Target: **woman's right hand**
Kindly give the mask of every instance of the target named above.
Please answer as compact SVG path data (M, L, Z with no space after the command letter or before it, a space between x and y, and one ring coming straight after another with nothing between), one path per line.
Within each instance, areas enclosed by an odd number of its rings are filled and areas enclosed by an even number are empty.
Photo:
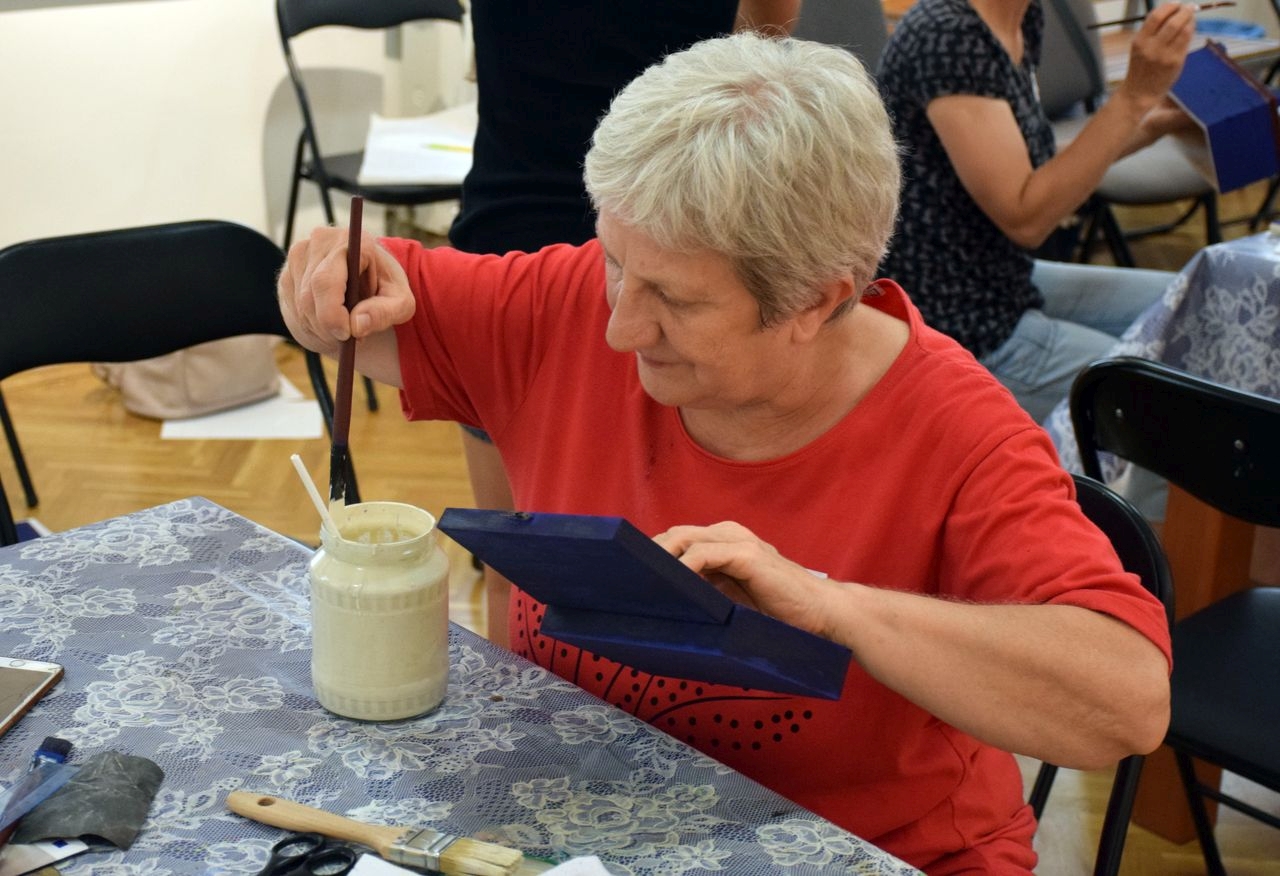
M334 356L349 337L364 338L409 320L413 315L416 303L403 268L368 232L362 234L360 253L360 301L350 312L346 308L348 229L323 226L292 246L278 282L278 295L284 319L295 339L307 349Z
M1195 29L1195 4L1167 3L1158 6L1149 13L1132 43L1128 71L1123 82L1115 92L1132 100L1139 117L1144 115L1162 100L1179 76Z
M358 340L356 366L364 374L392 386L402 386L395 332L389 329L412 319L417 303L402 265L367 232L362 234L360 250L360 300L350 312L345 305L347 278L348 229L323 227L292 246L278 281L278 298L284 320L295 340L309 350L337 358L344 341L353 337Z

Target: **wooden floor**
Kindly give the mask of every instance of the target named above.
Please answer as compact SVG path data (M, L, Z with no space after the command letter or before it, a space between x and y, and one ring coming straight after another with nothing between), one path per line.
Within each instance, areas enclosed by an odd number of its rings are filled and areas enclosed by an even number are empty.
M41 500L37 509L25 509L9 453L0 447L0 475L18 519L31 516L56 531L192 495L207 497L269 528L312 544L317 540L318 519L288 459L296 451L321 485L327 480L328 446L326 440L224 441L159 441L160 424L124 413L113 391L98 381L83 364L40 369L5 380L3 389L21 437ZM438 515L445 507L472 504L456 425L403 422L394 391L379 387L380 411L368 413L357 396L350 441L364 497L413 503ZM1109 787L1110 774L1065 772L1059 776L1038 840L1043 862L1038 872L1052 876L1076 876L1090 871L1096 833ZM1222 816L1218 834L1232 875L1280 874L1280 833L1229 811ZM1131 831L1122 872L1147 876L1177 876L1204 872L1197 845L1175 846L1137 827ZM452 563L451 614L456 621L476 631L485 628L478 579L466 554L445 539ZM1195 251L1204 228L1198 219L1177 233L1134 244L1135 253L1143 266L1178 270ZM300 389L308 386L299 351L282 344L277 353L282 372ZM1241 215L1255 207L1262 190L1255 188L1224 200L1223 218ZM1257 804L1280 815L1280 797L1229 779ZM1168 211L1131 211L1121 215L1125 225L1136 226L1161 219ZM1243 226L1227 225L1228 238L1248 232Z

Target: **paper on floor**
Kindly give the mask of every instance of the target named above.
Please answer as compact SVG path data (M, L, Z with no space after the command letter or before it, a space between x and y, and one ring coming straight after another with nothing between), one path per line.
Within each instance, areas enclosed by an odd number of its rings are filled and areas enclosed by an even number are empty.
M322 437L324 430L323 420L317 402L306 398L290 381L281 376L281 394L259 402L204 416L164 421L160 438L182 440L210 439L249 440L278 439L310 439Z

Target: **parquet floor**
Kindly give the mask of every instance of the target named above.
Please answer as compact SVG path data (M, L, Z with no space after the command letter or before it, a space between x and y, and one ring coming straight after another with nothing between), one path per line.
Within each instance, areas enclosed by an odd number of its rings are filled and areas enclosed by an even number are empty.
M326 482L329 448L326 440L220 441L159 441L160 424L124 413L113 391L97 380L83 364L38 369L5 380L3 390L23 442L40 497L39 508L26 510L7 448L0 449L0 475L18 520L30 515L57 531L192 495L207 497L269 528L312 544L317 540L318 518L288 460L298 452L318 483ZM472 504L456 425L404 422L393 390L379 386L380 411L365 411L358 390L350 437L363 497L410 502L439 515L445 507ZM1059 776L1038 840L1043 860L1039 872L1051 876L1073 876L1090 872L1096 834L1109 788L1110 774L1065 771ZM1280 876L1280 833L1226 811L1217 832L1234 876ZM1137 827L1130 834L1122 872L1136 876L1175 876L1204 872L1197 845L1173 845ZM455 621L476 630L484 629L482 589L466 554L445 538L452 563L451 614ZM1133 245L1142 265L1177 270L1198 247L1203 226L1198 218L1178 232ZM307 383L300 352L283 344L277 352L282 373L306 392ZM1223 218L1241 215L1255 207L1262 193L1257 187L1224 199ZM1280 797L1235 781L1233 788L1280 815ZM1121 222L1136 227L1159 219L1169 211L1125 211ZM1248 233L1242 225L1227 225L1227 237Z

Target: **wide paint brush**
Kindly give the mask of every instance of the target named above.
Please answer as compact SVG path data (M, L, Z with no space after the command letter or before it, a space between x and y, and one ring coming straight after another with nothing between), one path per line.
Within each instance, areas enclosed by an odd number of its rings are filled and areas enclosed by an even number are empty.
M350 336L343 344L340 352L335 390L330 467L330 504L346 505L347 474L350 466L348 439L350 426L356 346L356 339ZM352 310L360 300L360 250L363 198L354 195L351 202L347 262L347 283L345 293L345 304L348 311Z
M435 829L371 825L273 796L233 790L227 797L227 806L232 811L258 822L292 831L320 833L325 836L368 846L386 860L413 868L455 876L517 876L521 874L543 872L551 867L524 857L521 851L492 843L444 833Z

